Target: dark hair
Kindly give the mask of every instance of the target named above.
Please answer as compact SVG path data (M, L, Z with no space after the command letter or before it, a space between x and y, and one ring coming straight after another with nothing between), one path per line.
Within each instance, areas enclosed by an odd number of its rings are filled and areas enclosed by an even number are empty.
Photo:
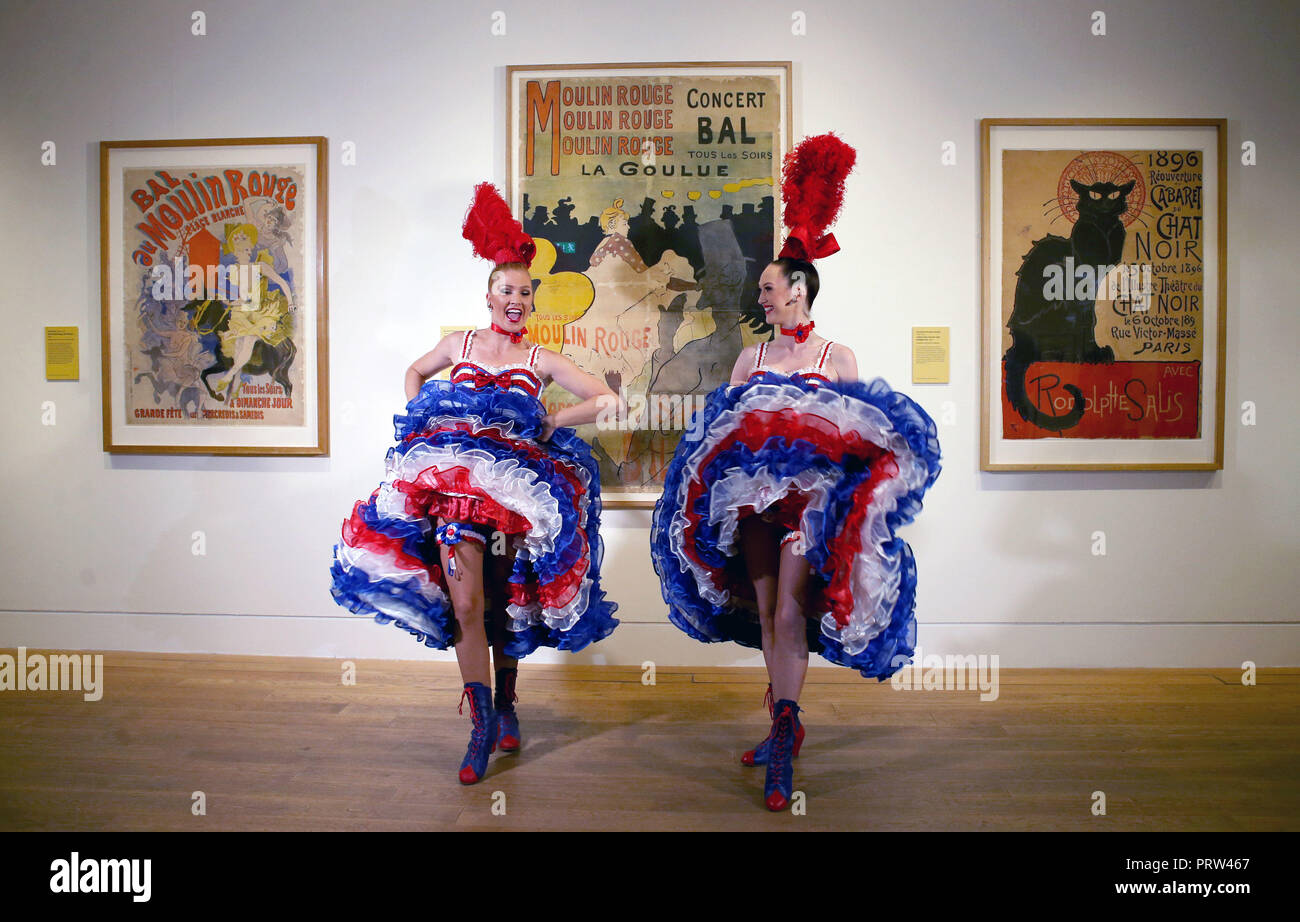
M489 291L498 274L506 271L521 270L527 274L531 271L529 265L519 262L507 262L495 266L489 275L488 284ZM530 288L531 286L531 274L530 277Z
M819 290L819 276L812 263L804 260L790 257L782 257L772 261L771 265L777 266L786 280L790 282L795 273L802 273L805 288L808 307L811 311L816 296Z

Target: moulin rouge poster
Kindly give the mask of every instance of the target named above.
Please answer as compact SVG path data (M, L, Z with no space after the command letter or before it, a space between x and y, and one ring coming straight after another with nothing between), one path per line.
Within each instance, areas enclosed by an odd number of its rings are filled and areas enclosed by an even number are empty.
M300 425L304 408L292 395L302 390L302 364L295 361L302 332L296 328L294 277L302 277L301 253L295 242L303 236L297 198L303 182L302 170L278 164L261 169L222 168L126 170L123 174L124 193L131 205L124 214L124 239L131 252L123 295L136 313L126 327L128 420L137 425L168 419L193 420L211 424Z
M276 451L320 445L319 341L324 308L314 264L320 245L315 164L277 146L239 148L237 153L194 145L170 150L113 151L120 159L105 175L107 220L113 240L104 243L112 282L106 298L107 330L106 342L106 420L114 445L133 443L158 449Z
M601 466L604 488L613 495L654 497L661 488L664 470L695 406L728 377L742 347L771 335L757 306L757 278L773 254L779 218L779 174L789 135L788 65L620 66L613 68L511 68L510 203L539 248L532 272L538 284L529 338L560 352L628 397L629 418L583 429ZM572 397L553 385L542 397L550 409L572 401Z

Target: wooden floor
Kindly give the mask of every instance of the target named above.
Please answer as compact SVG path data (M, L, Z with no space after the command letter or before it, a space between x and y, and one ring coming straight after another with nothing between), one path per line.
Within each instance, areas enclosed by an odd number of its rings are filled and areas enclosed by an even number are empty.
M801 701L808 739L795 765L795 788L805 793L806 815L770 814L762 807L763 770L739 766L739 755L766 735L765 674L759 669L658 669L655 685L643 685L639 668L523 665L518 686L524 747L517 755L494 754L483 782L462 787L455 776L469 736L469 709L457 716L460 682L453 664L358 661L356 685L343 685L340 660L104 653L104 698L88 703L79 692L0 692L0 830L38 830L1266 830L1300 830L1300 670L1263 670L1251 688L1232 670L1002 670L997 701L980 701L979 691L899 690L840 669L812 671ZM207 815L192 815L195 791L205 794ZM1105 794L1105 816L1092 814L1095 791Z

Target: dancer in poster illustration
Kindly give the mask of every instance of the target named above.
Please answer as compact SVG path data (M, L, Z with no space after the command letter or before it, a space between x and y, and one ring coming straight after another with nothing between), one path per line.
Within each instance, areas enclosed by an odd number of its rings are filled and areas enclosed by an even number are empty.
M229 301L227 326L220 332L221 358L230 362L228 372L216 376L216 383L209 388L218 399L226 399L221 393L228 389L231 398L238 394L238 380L253 357L255 347L261 345L263 356L257 364L258 371L267 370L291 392L287 374L295 353L292 343L295 307L291 284L275 270L273 257L265 251L257 251L258 231L252 224L242 223L227 225L223 264L246 269L233 277L253 280L248 290L236 290L237 297ZM256 273L247 270L256 267Z
M668 288L675 271L689 279L693 274L688 263L670 250L649 266L629 239L630 219L621 199L616 199L598 217L603 236L592 253L585 273L594 287L594 301L579 318L570 323L564 353L588 371L601 377L613 388L640 389L643 393L649 379L649 361L658 346L657 326L644 322L645 306L672 301ZM596 437L615 466L628 460L632 436L628 431L602 431Z
M463 784L482 779L491 751L520 749L522 736L514 707L518 660L544 645L575 652L609 635L618 623L601 587L600 480L590 449L570 427L595 421L602 402L618 400L608 387L561 355L528 341L525 324L533 308L534 283L528 270L536 249L493 186L479 184L463 230L478 255L493 261L486 297L491 326L449 336L406 369L407 412L395 417L397 445L388 451L386 480L366 502L357 503L335 551L332 593L341 606L407 630L428 647L454 646L474 724L458 777ZM581 399L579 403L549 415L537 397L551 379ZM450 381L430 378L450 365ZM496 666L496 698L491 687L493 658Z
M827 660L882 680L902 667L915 650L915 567L909 547L893 533L919 510L922 496L939 474L939 447L934 423L919 406L878 379L862 384L852 350L817 335L810 315L821 284L813 262L839 251L827 229L838 213L856 151L832 134L806 139L786 157L782 186L787 237L779 255L760 275L758 299L767 320L780 331L772 341L744 348L736 362L730 384L710 394L699 441L680 441L653 517L652 554L672 623L701 642L733 641L762 649L770 680L768 695L773 720L768 737L741 757L744 765L766 765L764 797L769 810L785 809L793 793L792 761L805 739L798 703L813 644Z

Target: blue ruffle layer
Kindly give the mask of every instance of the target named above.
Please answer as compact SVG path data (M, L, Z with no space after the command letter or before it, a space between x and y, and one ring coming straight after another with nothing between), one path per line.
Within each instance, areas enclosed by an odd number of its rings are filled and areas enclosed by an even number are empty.
M819 385L773 373L763 373L743 385L718 387L707 399L700 441L682 440L666 472L664 492L654 510L651 540L652 557L672 623L700 642L730 641L761 649L760 629L755 616L730 600L717 606L702 597L694 574L680 564L684 549L674 546L669 528L681 486L696 466L693 459L724 435L716 422L723 413L736 409L754 386L776 384L794 389L792 399L815 390L830 390L851 401L859 401L881 410L928 472L924 484L897 498L897 508L884 517L892 537L881 548L886 557L897 559L901 585L886 628L857 654L848 654L837 639L823 634L816 618L808 619L809 645L827 659L883 681L908 662L914 652L916 633L914 617L916 570L911 548L894 534L897 528L911 521L921 508L922 497L940 473L940 451L935 424L922 408L905 395L893 391L883 380ZM873 473L864 459L851 458L841 465L819 451L811 441L799 437L797 429L785 438L771 436L757 452L739 443L724 450L694 475L705 485L692 510L701 522L694 535L694 552L711 571L731 570L733 577L744 578L740 557L729 557L718 545L723 520L710 519L710 489L719 479L739 471L749 474L764 469L778 478L812 470L828 480L831 494L825 511L807 510L806 555L816 578L829 582L836 564L827 548L852 509L855 489Z
M505 653L522 658L543 645L574 652L609 635L619 623L613 616L618 606L607 599L599 584L603 545L600 535L600 474L588 445L571 429L556 429L546 443L536 443L546 411L540 401L521 390L477 389L440 380L429 380L402 413L394 416L397 444L389 450L390 463L421 445L439 448L471 448L489 453L496 461L516 463L543 483L561 523L551 551L518 558L511 581L547 585L580 565L584 552L589 556L587 605L577 622L564 631L537 623L525 631L513 632ZM339 560L336 547L331 590L337 602L355 613L372 615L377 623L394 623L428 646L446 650L454 641L454 614L446 602L427 599L418 592L419 581L370 577L364 566L347 568ZM439 559L430 523L382 516L373 496L359 508L368 529L402 541L403 550L432 567ZM438 417L468 422L479 428L496 428L509 438L534 441L544 453L534 458L497 439L460 430L425 434ZM558 461L586 472L587 501L585 526L581 526L576 489L556 466ZM530 520L529 510L520 510Z

